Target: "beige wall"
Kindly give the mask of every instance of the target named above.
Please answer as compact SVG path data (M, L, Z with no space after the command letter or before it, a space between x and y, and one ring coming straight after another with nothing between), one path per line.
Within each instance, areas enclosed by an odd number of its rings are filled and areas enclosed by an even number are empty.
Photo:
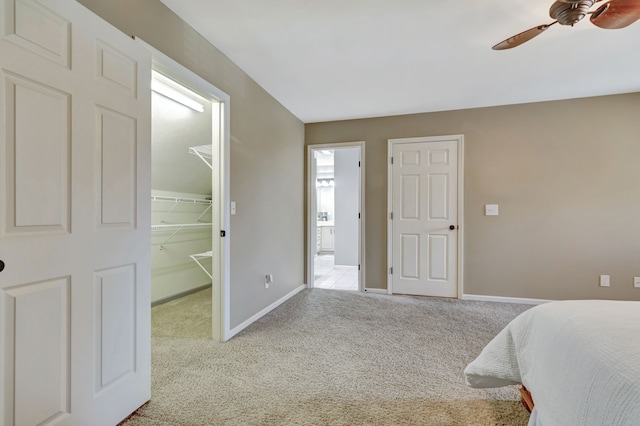
M508 106L312 124L306 124L306 144L330 143L360 140L366 141L366 287L386 288L386 249L387 139L392 138L461 134L465 136L464 292L468 294L548 299L593 298L640 300L640 289L633 288L633 276L640 276L640 93L623 95ZM483 205L498 202L500 209L499 217L484 217ZM611 274L611 288L599 288L599 274Z
M303 187L304 125L219 51L157 0L78 0L84 5L128 35L135 35L229 94L231 98L231 200L237 201L237 215L231 217L231 327L233 328L304 283ZM264 276L267 272L273 274L274 282L269 290L264 290Z

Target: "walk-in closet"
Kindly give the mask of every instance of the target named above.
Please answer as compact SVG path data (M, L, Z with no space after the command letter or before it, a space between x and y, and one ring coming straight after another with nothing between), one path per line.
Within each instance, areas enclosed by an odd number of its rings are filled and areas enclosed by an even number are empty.
M152 216L152 278L151 282L152 316L152 337L211 338L212 310L212 200L217 194L212 194L212 104L208 100L161 74L154 72L152 83L152 190L151 194Z

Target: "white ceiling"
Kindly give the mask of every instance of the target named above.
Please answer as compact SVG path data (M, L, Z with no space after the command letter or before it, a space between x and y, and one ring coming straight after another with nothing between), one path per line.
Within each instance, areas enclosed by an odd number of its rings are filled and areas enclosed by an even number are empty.
M594 26L586 18L573 27L555 25L533 40L511 50L493 51L491 46L515 34L538 25L553 22L548 13L552 0L321 0L160 0L232 60L304 123L532 102L640 91L640 21L624 29L607 31Z

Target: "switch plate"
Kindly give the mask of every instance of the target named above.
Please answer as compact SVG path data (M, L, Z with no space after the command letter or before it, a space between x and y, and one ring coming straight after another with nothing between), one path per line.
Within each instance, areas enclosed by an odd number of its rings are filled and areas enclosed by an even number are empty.
M610 276L608 275L600 275L600 286L603 287L610 287Z
M273 275L271 274L266 274L265 277L265 289L268 289L270 285L273 281Z
M488 216L498 216L499 214L499 205L497 204L486 204L485 207L485 215Z
M640 288L640 277L636 276L635 278L634 276L634 287L636 288Z

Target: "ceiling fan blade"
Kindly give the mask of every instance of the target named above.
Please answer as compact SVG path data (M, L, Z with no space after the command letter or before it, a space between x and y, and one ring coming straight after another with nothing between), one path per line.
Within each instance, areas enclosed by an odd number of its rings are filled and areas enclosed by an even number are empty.
M590 21L595 25L601 28L608 29L618 29L623 28L637 21L640 17L640 0L611 0L601 6L591 14Z
M511 37L497 44L492 47L493 50L503 50L512 48L520 45L526 42L539 35L546 30L558 21L551 22L553 23L538 26L525 31Z

